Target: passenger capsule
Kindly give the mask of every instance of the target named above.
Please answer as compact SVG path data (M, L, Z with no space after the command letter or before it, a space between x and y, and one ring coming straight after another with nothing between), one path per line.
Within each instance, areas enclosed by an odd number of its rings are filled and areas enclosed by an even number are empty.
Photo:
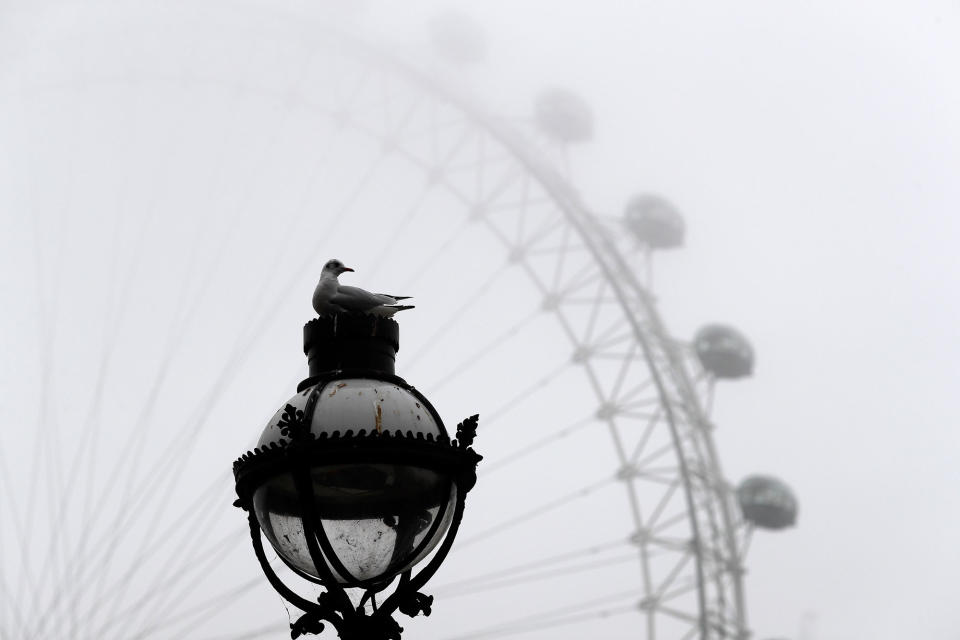
M593 114L587 103L578 95L568 90L556 88L545 91L538 96L535 105L535 115L538 126L549 136L561 142L570 143L586 141L592 137L593 129Z
M754 475L748 477L741 482L736 492L738 501L745 519L754 525L761 528L777 530L795 525L798 511L798 503L793 491L782 481L772 476Z
M664 199L658 196L649 194L641 194L630 200L625 211L625 224L630 233L642 244L655 249L675 248L682 245L685 237L685 223L681 215L674 206Z
M429 25L431 38L434 48L443 56L453 62L460 64L472 64L481 62L487 55L487 40L486 35L477 23L466 14L458 11L447 11L438 15L431 20Z
M694 346L696 354L703 367L718 378L737 378L747 376L752 373L755 359L755 355L752 347L745 337L738 331L728 326L713 324L704 327L698 331L694 339Z

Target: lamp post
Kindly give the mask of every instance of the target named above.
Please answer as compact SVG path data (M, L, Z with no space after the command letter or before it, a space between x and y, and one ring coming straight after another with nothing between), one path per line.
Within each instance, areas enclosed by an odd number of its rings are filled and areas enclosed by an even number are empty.
M297 393L268 423L256 448L233 463L238 499L235 504L247 511L253 547L266 577L281 596L306 613L290 625L292 638L323 631L325 621L333 626L342 640L399 640L403 628L391 617L396 610L409 616L429 615L433 598L419 592L445 558L453 542L462 517L466 495L476 482L475 468L481 457L471 448L479 418L475 415L458 424L455 441L450 439L440 417L427 398L393 372L399 344L399 327L394 320L368 315L338 314L312 320L304 326L304 348L309 364L309 377L299 384ZM264 535L292 573L325 589L316 601L304 597L280 578L266 558L262 539ZM363 591L356 607L345 589ZM416 574L413 569L434 551L433 555Z

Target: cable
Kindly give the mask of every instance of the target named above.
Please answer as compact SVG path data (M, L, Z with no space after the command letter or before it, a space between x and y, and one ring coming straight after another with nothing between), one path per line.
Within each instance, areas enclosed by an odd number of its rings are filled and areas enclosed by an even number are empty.
M615 564L621 564L627 561L636 559L636 553L631 553L601 560L593 560L587 563L539 572L524 576L476 584L471 586L465 586L452 592L448 591L444 592L433 590L436 595L443 593L447 597L456 597L482 591L514 586L522 583L536 581L558 576L584 572Z
M537 628L567 623L562 621L574 616L568 615L573 611L585 609L599 605L609 604L613 600L617 600L629 597L636 597L642 594L636 589L618 592L571 605L515 619L499 625L475 631L467 634L446 639L447 640L470 640L489 636L504 635L529 630L531 624L535 624ZM600 612L590 612L579 616L595 617ZM635 605L630 605L629 609L623 607L623 611L636 609Z
M580 499L607 485L611 484L616 478L612 476L586 486L574 492L568 494L560 498L544 504L498 524L457 543L459 549L476 543L521 523L560 507L575 500Z
M591 415L576 422L550 435L525 446L511 454L491 462L484 462L477 477L483 478L487 477L494 471L510 464L539 450L544 446L558 441L588 425L595 423L595 418Z
M450 583L437 587L434 591L456 589L463 585L471 584L477 581L484 581L508 576L512 574L535 569L582 556L596 554L606 550L625 545L629 543L625 538L612 541L551 556L513 567Z

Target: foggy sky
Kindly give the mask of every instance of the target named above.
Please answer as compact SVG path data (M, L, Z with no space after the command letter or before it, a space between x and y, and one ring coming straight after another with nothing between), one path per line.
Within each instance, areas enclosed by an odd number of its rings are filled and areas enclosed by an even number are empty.
M674 336L687 340L699 326L715 320L739 327L751 339L759 357L754 377L736 383L720 383L713 413L724 472L734 482L753 472L778 474L793 487L801 502L798 526L780 534L757 533L746 562L747 614L756 637L798 637L804 627L806 640L960 638L953 579L960 568L953 543L960 537L956 380L960 376L960 5L603 2L366 3L362 11L340 9L369 34L478 94L491 111L522 121L541 87L566 85L584 96L596 112L595 140L569 149L571 180L598 215L617 216L636 192L662 193L685 214L686 247L656 256L654 289L661 312ZM188 275L215 263L216 239L228 234L227 259L251 254L250 272L274 264L269 284L284 283L314 246L292 233L288 243L264 241L275 228L264 211L294 211L300 201L284 185L306 186L302 218L278 215L279 225L310 221L323 197L309 192L310 172L279 162L253 174L253 161L313 136L293 108L260 104L221 113L227 103L213 89L202 116L225 123L223 130L204 129L191 106L172 98L162 109L183 116L165 124L139 120L166 79L124 68L125 51L99 53L93 68L62 53L98 30L119 39L132 12L10 2L0 8L0 205L4 364L0 367L4 457L13 470L29 468L30 429L56 424L67 443L95 392L92 380L114 330L120 344L141 344L141 355L118 348L102 412L115 434L132 427L168 341L175 339L153 315L179 323L181 315L163 306L151 309L151 300L203 300L176 357L192 353L196 370L175 363L153 422L190 423L193 405L177 407L176 398L194 399L201 382L216 379L234 335L255 324L264 306L243 286L245 274L219 274L210 290ZM283 308L269 338L233 368L229 407L216 409L211 422L231 425L203 440L185 468L188 478L213 477L254 438L298 378L299 323L307 318L314 273L301 277L293 294L308 302ZM489 36L490 58L478 68L451 70L430 59L423 24L441 7L459 6L473 15ZM352 264L350 253L375 264L377 248L393 252L372 276L385 290L413 281L408 266L389 268L431 243L428 237L390 247L387 231L362 227L345 218L336 246L318 245L357 268L360 285L365 264ZM180 59L191 33L216 25L218 8L143 10L151 41L143 43L145 68ZM134 263L135 244L105 253L110 237L138 238L134 223L117 214L152 202L156 213L202 201L208 217L171 213L169 227L139 209L129 220L146 219L145 256L123 298L124 278L83 291L85 279ZM462 291L478 290L487 274L440 273L417 314L440 314ZM490 612L405 622L411 637L443 638L487 626ZM211 37L210 50L225 78L258 77L256 51L239 60ZM287 614L266 586L246 600L251 620L278 624L279 638ZM406 319L398 372L430 334L424 320ZM44 337L78 335L80 344L58 351L54 379L46 379ZM532 472L577 469L576 451L530 461ZM138 148L171 151L143 171L122 172L125 158L138 157ZM639 617L618 617L603 629L619 638L640 637ZM497 313L496 296L523 301L522 288L507 276L496 287L486 313ZM246 546L230 557L237 581L257 574ZM64 415L37 418L40 397L54 388ZM583 637L591 623L527 634L530 638ZM351 178L351 153L316 134L315 146L341 154L344 182ZM97 87L97 75L113 66L128 74L128 85ZM424 383L446 367L440 353L413 369ZM509 349L481 367L486 380L496 380ZM194 261L163 248L182 241L199 248ZM180 165L197 169L174 188L165 179ZM582 485L612 460L608 441ZM502 502L489 517L498 522L523 508ZM545 609L561 586L551 584L530 608ZM558 382L558 396L581 389L573 373ZM467 396L451 394L444 402L467 416ZM46 80L80 79L76 87L46 91ZM450 557L465 567L479 562L468 548ZM94 94L105 116L77 106ZM248 139L228 134L256 116ZM385 192L404 182L402 173L381 179ZM319 11L307 3L286 2L292 13ZM118 452L105 434L103 460ZM135 131L131 139L111 137L113 131ZM464 325L482 336L483 321ZM5 542L18 534L0 524ZM149 281L157 292L143 291L137 282Z

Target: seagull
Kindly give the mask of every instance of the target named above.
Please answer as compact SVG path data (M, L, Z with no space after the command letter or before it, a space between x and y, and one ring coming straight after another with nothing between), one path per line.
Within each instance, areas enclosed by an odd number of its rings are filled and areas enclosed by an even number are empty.
M370 314L382 317L390 317L399 311L414 308L413 306L396 304L402 300L409 299L409 296L394 296L369 292L361 288L341 285L338 280L338 276L346 272L354 272L354 269L347 267L338 259L331 259L324 266L312 299L313 308L321 316L342 312L350 312Z

